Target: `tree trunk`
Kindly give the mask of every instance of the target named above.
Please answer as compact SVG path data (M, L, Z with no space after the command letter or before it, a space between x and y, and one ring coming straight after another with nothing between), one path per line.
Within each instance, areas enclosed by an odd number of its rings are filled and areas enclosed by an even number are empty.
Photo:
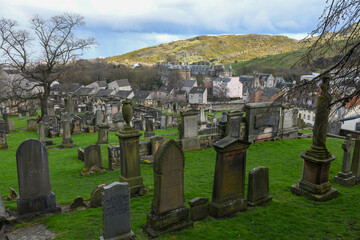
M40 98L41 108L41 117L42 117L47 114L47 108L48 100L50 93L50 86L49 84L45 84L44 87L44 92Z

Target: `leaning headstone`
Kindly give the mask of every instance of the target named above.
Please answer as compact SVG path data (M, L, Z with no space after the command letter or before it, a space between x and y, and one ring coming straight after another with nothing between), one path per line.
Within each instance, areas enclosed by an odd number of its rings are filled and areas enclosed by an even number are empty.
M108 160L109 170L113 170L118 166L120 165L120 146L118 145L114 146L108 146Z
M245 210L247 207L247 200L245 196L245 181L246 159L246 149L249 147L250 143L249 143L237 138L233 138L228 136L220 140L213 144L214 148L217 152L216 159L214 179L213 185L212 200L208 205L209 213L212 216L218 218L229 216L239 211Z
M108 132L109 126L105 124L99 124L98 127L98 137L97 144L106 144L110 143L108 141Z
M56 202L55 194L51 190L51 186L49 173L48 152L45 146L39 141L35 139L29 139L21 143L17 150L16 155L18 177L19 193L19 198L17 201L19 215L30 214L28 213L61 211L61 209Z
M106 186L105 185L102 195L102 199L103 205L102 209L103 223L103 235L99 240L114 240L118 239L125 240L135 239L135 234L131 231L130 212L130 195L129 184L125 182L115 182L111 184Z
M77 196L79 197L76 197L72 203L71 202L70 209L75 209L79 207L87 208L86 207L86 203L85 205L84 200L81 196Z
M37 129L36 120L34 119L28 119L27 122L27 131L36 131Z
M106 186L106 184L100 184L102 185L98 185L95 189L94 188L91 194L90 203L90 207L93 208L97 208L102 206L102 193L104 189L104 186Z
M10 119L8 122L9 126L9 131L11 132L15 132L15 123L14 119Z
M248 187L247 202L249 206L254 206L263 204L269 202L272 198L269 194L269 169L261 166L262 167L257 167L251 170L249 174Z
M74 119L72 122L72 134L79 134L83 133L81 131L81 119Z
M338 175L334 177L334 182L344 186L354 186L356 178L350 170L351 152L353 145L352 139L352 135L348 134L345 141L342 145L343 150L344 150L342 166L341 172L338 172Z
M351 171L356 178L356 184L359 184L360 182L360 137L358 137L355 141L355 145L353 155L351 166Z
M7 143L6 132L4 130L0 130L0 149L8 149L8 145Z
M71 137L71 129L70 122L67 120L63 120L63 138L61 146L63 148L73 148L74 146L74 144Z
M152 203L151 210L147 215L147 224L144 228L144 230L151 238L167 232L174 231L193 226L193 222L189 218L189 209L185 206L184 189L184 166L185 164L183 152L178 144L173 139L165 139L156 154L153 167L154 173L154 195Z
M94 145L90 145L84 148L84 172L88 172L92 170L90 169L103 169L102 164L101 152L101 148L100 145L96 145L98 144Z

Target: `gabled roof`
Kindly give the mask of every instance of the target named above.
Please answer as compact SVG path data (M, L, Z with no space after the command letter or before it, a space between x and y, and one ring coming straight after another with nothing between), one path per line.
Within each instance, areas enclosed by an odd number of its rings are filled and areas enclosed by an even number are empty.
M170 93L173 89L173 87L164 85L160 87L158 91L159 92Z
M67 85L63 84L56 84L51 87L51 91L60 91L73 93L75 92L82 87L82 85L75 83L76 84L71 84Z
M239 81L243 83L244 82L252 82L254 78L254 76L244 75L240 75L239 80Z
M176 95L186 95L187 92L184 90L180 90L176 92Z
M205 92L206 88L202 87L195 87L190 90L190 94L203 93Z
M231 78L229 77L218 77L214 79L214 81L219 82L223 82L227 83L231 81Z
M118 96L122 98L126 98L133 92L131 91L120 90L115 94Z
M275 88L265 88L262 90L264 92L261 94L267 97L270 98L280 91L279 89Z
M99 87L106 87L107 86L107 82L105 81L96 81L96 83L97 83Z
M196 80L180 80L179 83L179 87L189 87L191 88L192 86L193 88L196 82Z
M95 90L92 88L84 87L79 88L74 94L77 95L89 95L91 91Z
M151 92L149 91L144 91L138 90L140 91L134 91L134 98L132 99L139 100L145 100L150 96Z
M128 80L129 79L119 79L121 80L116 80L112 82L110 83L112 83L116 82L119 87L131 86L130 85L130 84Z
M96 94L97 95L102 96L106 96L110 95L115 91L112 89L99 89Z

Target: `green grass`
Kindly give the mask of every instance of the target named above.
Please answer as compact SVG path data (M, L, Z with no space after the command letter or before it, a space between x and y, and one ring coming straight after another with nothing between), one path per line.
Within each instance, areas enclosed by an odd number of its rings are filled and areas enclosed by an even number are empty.
M234 217L221 220L216 220L210 217L200 222L195 222L194 227L178 232L161 235L158 239L358 239L360 235L360 186L350 187L345 187L332 183L332 186L338 189L339 195L336 199L323 203L309 201L304 197L295 196L290 191L290 186L298 181L301 177L303 164L299 154L311 145L311 139L283 140L253 144L248 148L247 155L246 173L258 166L265 166L269 168L270 174L270 193L274 198L266 207L258 207L239 213ZM85 200L89 200L92 189L98 185L104 183L108 184L117 180L120 174L118 170L85 176L80 175L84 166L82 161L77 160L77 148L67 149L59 149L55 147L49 148L49 163L52 188L60 205L69 205L76 196L82 196ZM83 210L43 218L35 221L44 222L48 228L57 234L57 239L67 240L74 239L98 239L102 234L102 212L100 208ZM184 191L187 207L190 199L197 197L206 197L211 199L216 153L212 148L203 150L185 153L185 174ZM14 132L8 138L9 150L1 150L0 189L3 197L9 195L9 186L18 191L15 153L18 145L27 138L37 138L37 134L33 132ZM131 219L132 229L139 239L148 239L142 231L142 227L146 224L146 213L150 211L153 194L153 171L151 165L141 165L141 172L144 179L144 183L149 192L144 197L131 199ZM330 170L330 182L340 170L343 152L341 148L343 140L328 138L327 144L330 152L336 156L336 160L332 162ZM97 134L89 134L73 135L73 141L79 147L96 143ZM104 167L108 168L107 157L107 146L101 146ZM118 140L114 133L109 133L110 143L117 144ZM16 209L16 201L5 202L7 208ZM54 138L57 147L61 142L61 138ZM157 131L157 132L176 131L175 129Z

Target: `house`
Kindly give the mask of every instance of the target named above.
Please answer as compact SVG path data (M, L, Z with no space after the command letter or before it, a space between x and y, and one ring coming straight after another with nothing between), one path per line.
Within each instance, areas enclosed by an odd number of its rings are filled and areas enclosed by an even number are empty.
M120 90L116 92L116 96L118 96L122 99L132 99L134 96L134 92L132 91Z
M88 88L94 88L95 90L96 93L99 89L105 89L109 86L107 86L107 82L105 81L96 81L86 86Z
M100 89L96 92L96 96L106 97L108 96L115 95L116 91L113 89Z
M276 99L277 93L281 92L280 91L279 89L275 88L267 88L261 89L257 88L252 92L250 94L250 101L248 101L252 103L265 102L273 101Z
M216 78L213 82L213 87L216 88L226 88L226 96L229 98L242 98L243 94L243 86L241 82L239 81L239 77L227 77L223 78ZM214 91L217 92L219 91Z
M199 86L197 85L197 81L195 80L180 80L177 85L177 88L180 90L185 90L188 95L190 91L193 87L195 87Z
M91 95L95 93L95 89L93 88L82 87L80 88L74 92L74 95L81 96L86 96Z
M157 96L155 96L159 99L170 100L172 100L174 96L174 88L170 86L164 85L160 87L157 92Z
M139 104L147 106L155 104L154 103L153 96L153 92L149 91L144 91L140 90L138 91L134 91L134 95L133 100L134 100Z
M207 88L203 87L195 87L191 89L189 95L189 103L196 104L206 104L207 102Z
M116 80L112 82L109 83L108 86L109 89L114 89L117 93L120 90L127 91L131 91L132 89L132 88L128 80L129 79L119 79L121 80Z
M184 90L180 90L175 92L175 97L174 97L176 100L176 102L181 103L187 103L187 99L188 93Z

